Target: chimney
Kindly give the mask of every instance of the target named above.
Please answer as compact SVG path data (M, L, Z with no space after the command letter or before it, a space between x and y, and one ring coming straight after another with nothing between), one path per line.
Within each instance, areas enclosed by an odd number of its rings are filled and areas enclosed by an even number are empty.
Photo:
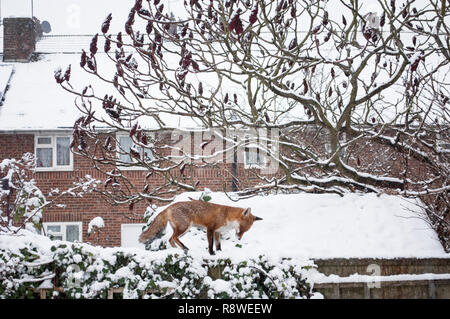
M34 53L38 36L38 33L36 25L36 19L28 18L12 18L3 18L4 38L4 43L3 62L29 62L33 53Z

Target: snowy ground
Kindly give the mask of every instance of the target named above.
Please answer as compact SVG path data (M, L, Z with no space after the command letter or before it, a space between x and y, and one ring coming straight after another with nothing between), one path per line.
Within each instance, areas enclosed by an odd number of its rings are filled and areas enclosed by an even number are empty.
M218 257L236 256L241 257L265 254L274 258L284 257L311 258L354 257L360 258L369 257L389 258L402 257L445 257L450 258L450 254L445 253L435 233L423 219L417 206L400 197L383 195L379 197L371 194L347 194L343 198L336 195L316 195L308 194L274 195L252 198L236 202L231 201L224 193L213 193L211 202L235 206L252 208L252 213L265 219L254 223L253 227L244 235L241 241L236 240L234 230L223 236L222 243L222 251L217 253ZM206 234L192 227L180 240L189 248L191 254L207 255L207 247ZM198 198L201 193L184 193L178 197L177 201L188 200L188 197ZM164 239L170 237L172 231L169 225Z

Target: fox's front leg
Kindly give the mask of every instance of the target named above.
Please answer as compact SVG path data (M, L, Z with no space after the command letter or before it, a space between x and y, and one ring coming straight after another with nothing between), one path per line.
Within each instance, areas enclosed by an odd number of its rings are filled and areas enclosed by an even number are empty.
M220 240L221 234L220 232L215 232L214 238L216 249L216 251L221 251L221 244Z
M207 236L208 244L208 248L210 255L215 255L213 248L214 236L215 231L211 229L207 229Z

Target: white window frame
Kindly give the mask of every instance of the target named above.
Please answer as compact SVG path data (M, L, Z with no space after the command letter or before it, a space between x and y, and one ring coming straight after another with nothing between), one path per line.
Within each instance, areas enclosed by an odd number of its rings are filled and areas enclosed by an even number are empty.
M131 165L131 164L136 163L138 161L132 158L132 162L127 164L130 164L130 165L131 166L117 165L121 170L137 171L146 170L147 170L147 168L140 166L135 166ZM116 133L116 142L117 140L116 147L116 155L119 160L120 160L120 155L122 154L118 153L121 151L119 147L121 137L125 137L130 138L133 142L133 140L129 135L121 133ZM147 134L148 137L151 137L151 134ZM152 150L148 149L146 150L151 152L151 151ZM154 158L153 153L152 153L152 157ZM132 144L136 145L134 142ZM145 150L144 147L143 150Z
M61 235L63 241L67 241L67 232L66 230L67 226L71 226L75 225L79 226L79 242L83 242L83 236L82 222L44 222L43 225L45 232L45 233L48 238L49 234L47 228L49 226L61 226L61 232L59 233L52 233L56 235L56 236Z
M249 150L248 154L250 155L251 153L251 149L255 149L255 147L248 147L248 143L252 144L249 140L250 136L246 135L244 139L244 146L243 150L244 154L244 168L247 169L259 169L264 168L267 164L267 158L265 154L261 154L264 151L257 147L255 152L260 153L261 163L247 163L247 149ZM269 145L267 145L267 146L269 150Z
M69 138L71 144L73 140L69 134L35 134L34 145L34 153L37 160L37 148L52 148L52 167L38 167L36 164L35 171L73 171L74 156L69 146L70 160L70 165L57 165L57 145L56 141L58 137ZM46 145L38 144L38 138L51 138L51 143Z

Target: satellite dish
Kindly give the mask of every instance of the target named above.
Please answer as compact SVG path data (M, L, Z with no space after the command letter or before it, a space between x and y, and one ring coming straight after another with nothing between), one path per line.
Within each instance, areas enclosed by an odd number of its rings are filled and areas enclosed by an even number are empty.
M47 21L43 21L41 24L42 31L47 34L51 32L52 31L50 23Z

